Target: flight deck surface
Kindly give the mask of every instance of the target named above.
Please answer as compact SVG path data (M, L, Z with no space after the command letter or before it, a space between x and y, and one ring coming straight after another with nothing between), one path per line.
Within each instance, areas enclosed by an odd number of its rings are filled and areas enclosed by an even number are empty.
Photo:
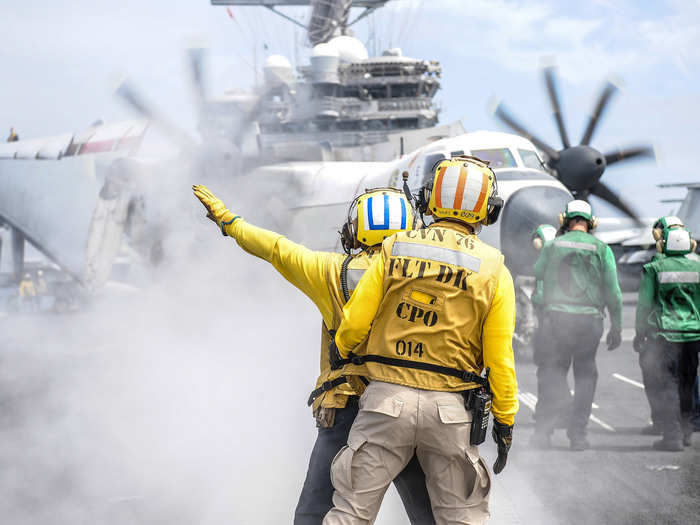
M103 303L88 311L67 315L23 315L0 318L0 402L0 460L7 475L0 477L0 490L6 495L0 509L14 523L149 523L290 523L317 430L304 402L318 359L318 317L310 303L271 272L260 272L267 279L257 291L259 300L277 299L263 308L237 302L218 308L219 318L197 313L208 297L185 286L180 290L189 306L185 312L147 293ZM520 408L507 469L494 479L491 524L683 524L696 522L700 513L700 434L695 434L693 445L680 453L652 451L651 444L658 437L639 435L649 416L636 354L631 346L634 305L624 305L623 346L609 353L602 342L598 354L599 377L589 434L591 450L570 453L564 429L556 431L551 451L530 449L536 388L535 369L530 362L517 362ZM396 493L390 488L376 523L384 525L408 523ZM490 436L480 451L491 466L496 454Z

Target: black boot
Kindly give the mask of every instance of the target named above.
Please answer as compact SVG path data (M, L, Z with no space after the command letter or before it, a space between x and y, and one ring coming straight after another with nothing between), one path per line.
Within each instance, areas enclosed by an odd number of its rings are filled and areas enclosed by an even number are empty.
M570 437L570 450L575 451L582 451L590 448L590 444L584 435L578 435Z
M651 424L641 429L640 434L645 435L662 435L662 433L661 429L657 426L653 424Z
M683 451L684 447L681 438L667 438L665 437L661 439L654 442L652 446L655 450L666 451L670 451L674 452Z

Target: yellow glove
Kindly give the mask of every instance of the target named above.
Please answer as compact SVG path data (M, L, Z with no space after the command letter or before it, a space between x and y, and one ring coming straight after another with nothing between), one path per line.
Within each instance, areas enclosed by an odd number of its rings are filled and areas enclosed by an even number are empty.
M221 229L223 235L226 235L225 227L232 224L235 220L241 218L227 209L223 202L211 193L211 192L205 185L193 185L192 189L195 195L203 205L207 211L207 217L216 223Z

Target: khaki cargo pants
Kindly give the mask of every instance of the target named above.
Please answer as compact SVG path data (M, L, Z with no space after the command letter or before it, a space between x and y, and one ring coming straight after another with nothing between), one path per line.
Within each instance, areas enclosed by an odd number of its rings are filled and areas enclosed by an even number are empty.
M476 447L468 445L472 415L465 408L461 394L422 390L394 384L372 381L360 399L360 410L350 431L347 445L336 456L332 464L331 477L335 491L333 497L334 506L324 518L323 525L370 524L374 522L384 495L391 481L403 470L415 451L426 476L426 482L436 524L482 524L489 518L488 501L491 485L490 474Z

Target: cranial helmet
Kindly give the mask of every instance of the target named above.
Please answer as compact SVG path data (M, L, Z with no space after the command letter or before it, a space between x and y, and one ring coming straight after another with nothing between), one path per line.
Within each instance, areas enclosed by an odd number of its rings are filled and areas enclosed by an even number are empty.
M588 222L589 230L595 229L598 224L598 218L594 216L591 205L585 201L576 199L571 201L567 204L564 212L559 214L559 224L562 226L566 226L570 220L576 217L582 218Z
M503 206L503 200L498 196L496 176L487 163L475 157L467 156L458 156L443 160L436 164L429 199L425 199L427 203L426 213L433 215L436 219L453 219L469 224L480 224L489 225L495 223Z
M659 218L652 227L652 233L655 241L659 241L663 239L665 231L668 229L676 227L684 227L683 223L678 217L674 216L665 216Z
M682 255L695 252L698 243L690 237L690 233L684 226L673 226L664 230L663 237L656 242L658 252L669 256Z
M341 230L341 242L345 251L349 253L354 249L373 246L381 244L383 240L397 232L413 229L414 221L414 209L402 191L394 188L377 188L367 190L362 194L355 198L349 207L347 219Z
M541 224L534 230L531 237L533 246L536 250L540 251L544 245L545 242L553 240L555 238L557 230L554 226L546 224Z

